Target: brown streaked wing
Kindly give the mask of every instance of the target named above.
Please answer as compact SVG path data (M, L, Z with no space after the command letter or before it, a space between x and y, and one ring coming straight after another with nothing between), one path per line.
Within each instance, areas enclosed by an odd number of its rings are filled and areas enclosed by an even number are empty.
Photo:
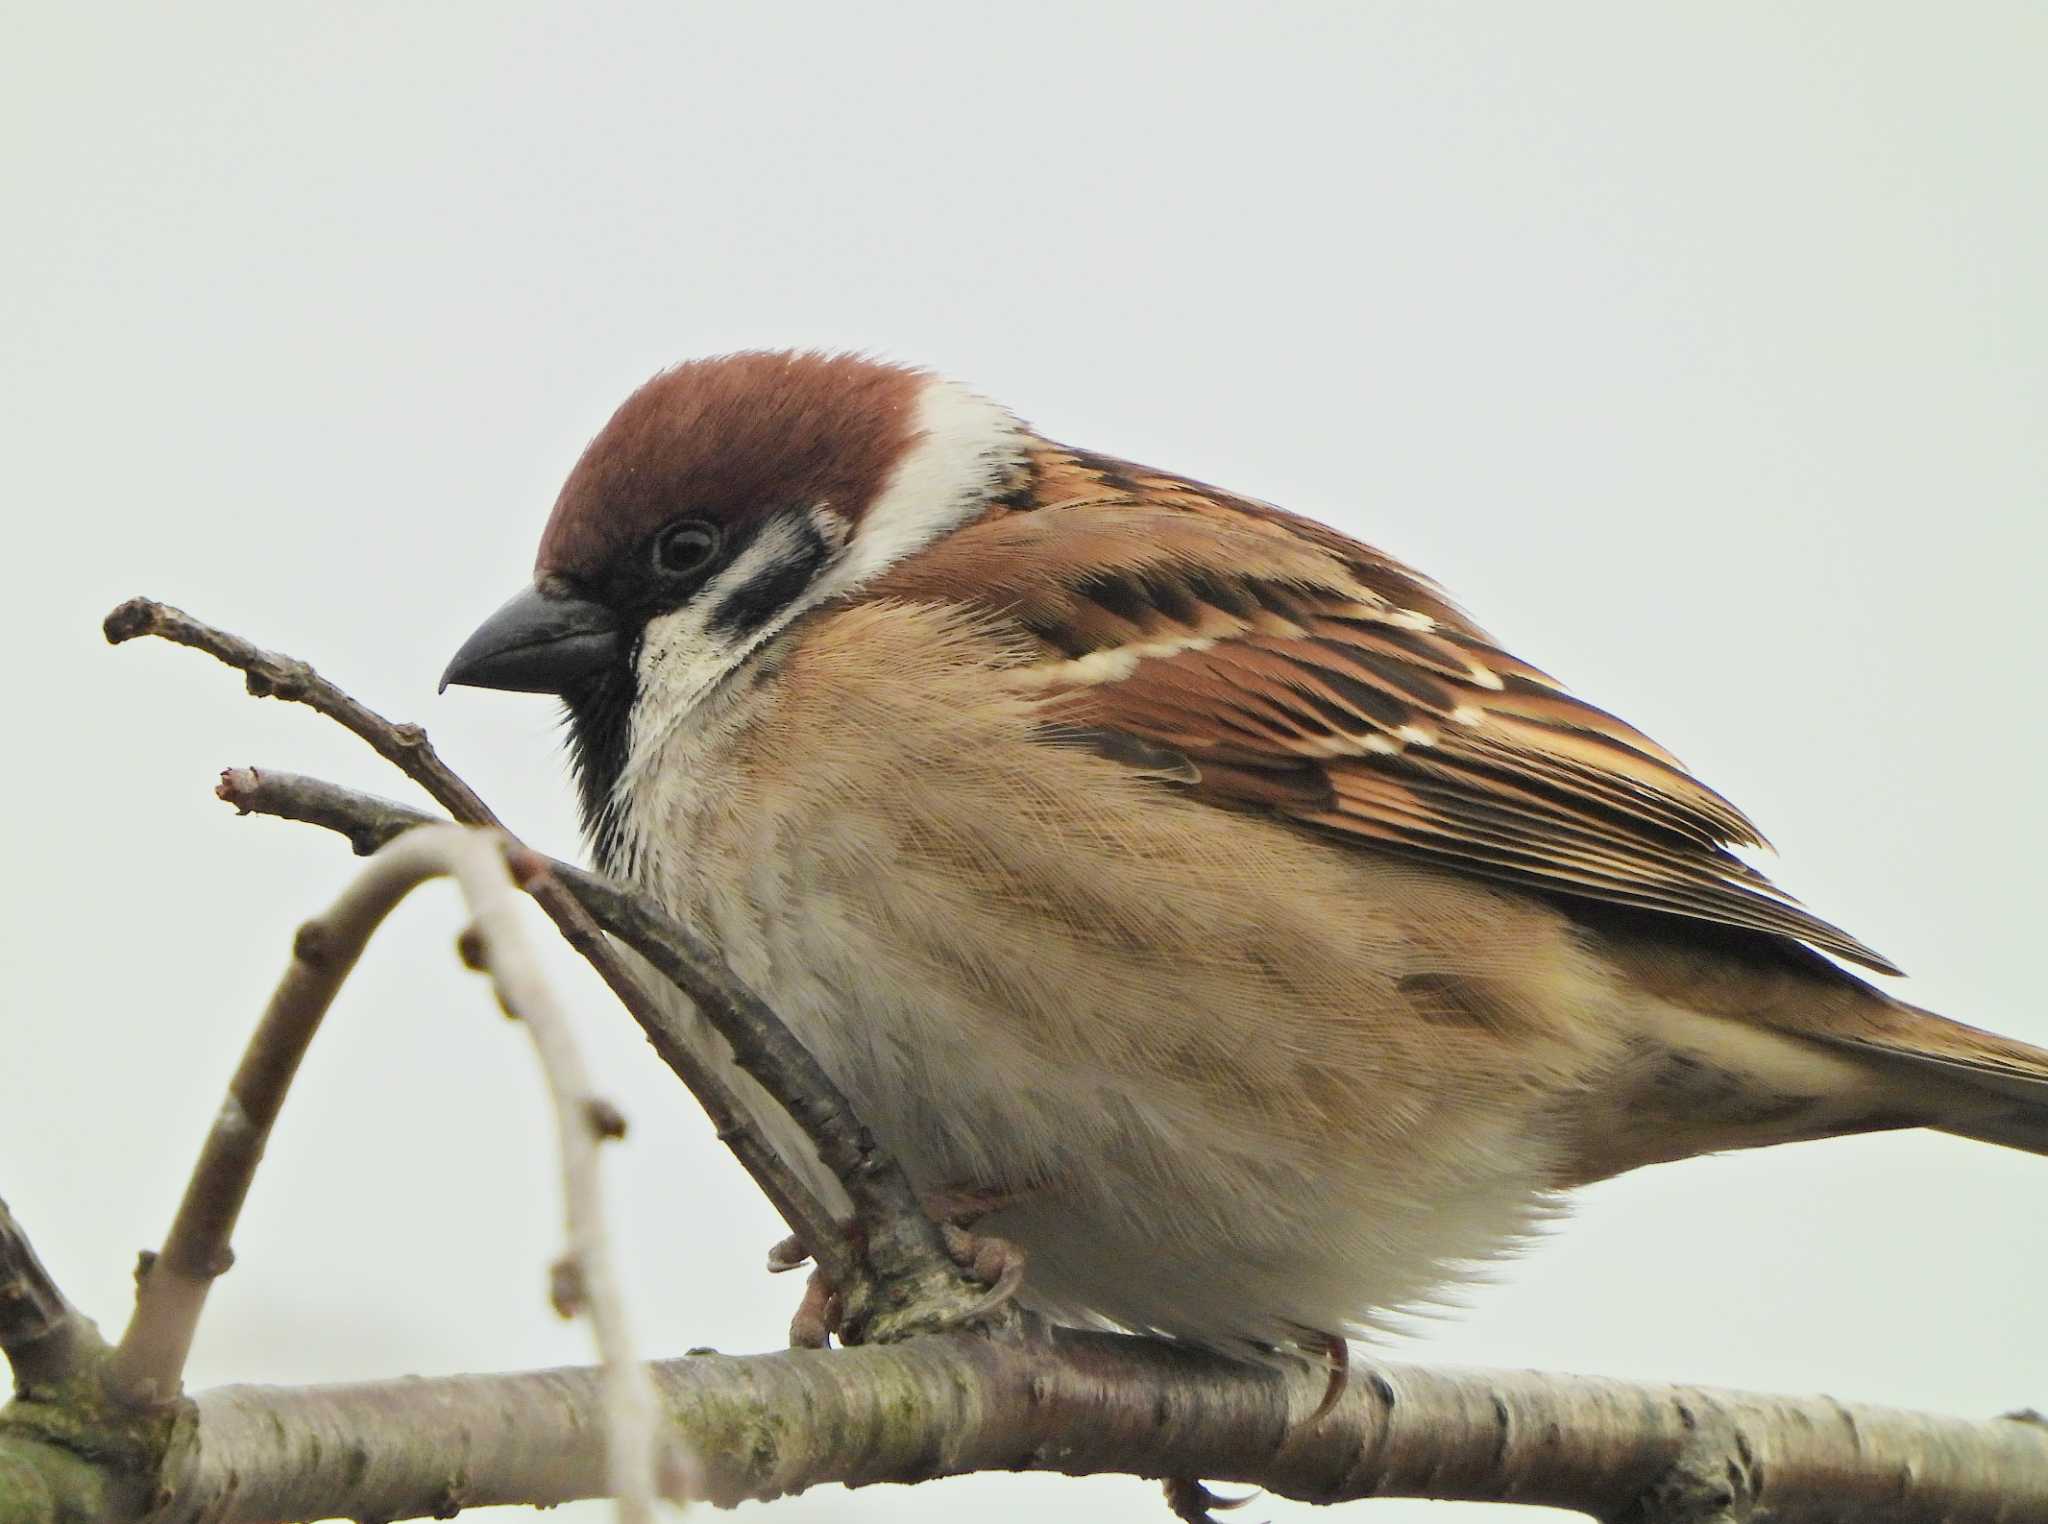
M1042 659L1025 669L1064 721L1096 731L1119 731L1187 758L1197 776L1191 791L1220 805L1268 810L1329 834L1547 892L1798 939L1883 972L1897 972L1881 955L1807 911L1728 849L1763 844L1751 822L1653 741L1499 648L1427 578L1328 527L1196 482L1049 444L1034 454L1028 484L1003 507L877 583L874 596L971 600L1018 623L1042 644Z

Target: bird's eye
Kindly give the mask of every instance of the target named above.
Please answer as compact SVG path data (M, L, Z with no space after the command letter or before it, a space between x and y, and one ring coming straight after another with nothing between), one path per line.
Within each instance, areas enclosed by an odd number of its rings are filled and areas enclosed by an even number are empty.
M715 556L719 543L719 534L715 526L703 520L685 519L665 527L653 542L653 558L656 571L669 579L685 577L701 570Z

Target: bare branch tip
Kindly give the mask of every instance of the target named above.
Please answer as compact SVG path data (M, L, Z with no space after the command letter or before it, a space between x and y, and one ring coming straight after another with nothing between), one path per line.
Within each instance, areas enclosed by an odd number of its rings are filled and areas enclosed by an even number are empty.
M239 815L246 815L252 812L250 800L262 782L259 770L253 767L222 769L214 791L216 798L233 806Z
M103 634L109 644L118 645L135 638L154 633L158 627L163 606L150 598L135 597L124 601L106 615L102 624Z

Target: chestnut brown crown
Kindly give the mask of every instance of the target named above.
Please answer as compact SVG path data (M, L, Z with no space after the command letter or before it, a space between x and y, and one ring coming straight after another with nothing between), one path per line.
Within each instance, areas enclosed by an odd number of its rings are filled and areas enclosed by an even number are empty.
M775 512L825 507L855 525L883 488L912 439L915 398L931 377L923 371L850 354L750 351L690 361L658 374L629 397L585 450L559 494L537 550L536 577L587 581L681 513L738 528Z

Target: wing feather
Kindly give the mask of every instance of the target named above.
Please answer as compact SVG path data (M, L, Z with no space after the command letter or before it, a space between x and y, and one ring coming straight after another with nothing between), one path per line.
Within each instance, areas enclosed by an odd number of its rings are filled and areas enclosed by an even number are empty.
M1033 457L1028 482L1005 505L874 584L870 596L974 601L1026 631L1043 655L1020 674L1045 692L1056 719L1094 734L1120 733L1187 759L1180 786L1222 807L1265 810L1335 837L1546 892L1796 939L1887 973L1896 969L1866 945L1813 915L1729 849L1765 845L1749 819L1655 742L1498 646L1426 578L1369 546L1283 510L1145 468L1048 444Z

